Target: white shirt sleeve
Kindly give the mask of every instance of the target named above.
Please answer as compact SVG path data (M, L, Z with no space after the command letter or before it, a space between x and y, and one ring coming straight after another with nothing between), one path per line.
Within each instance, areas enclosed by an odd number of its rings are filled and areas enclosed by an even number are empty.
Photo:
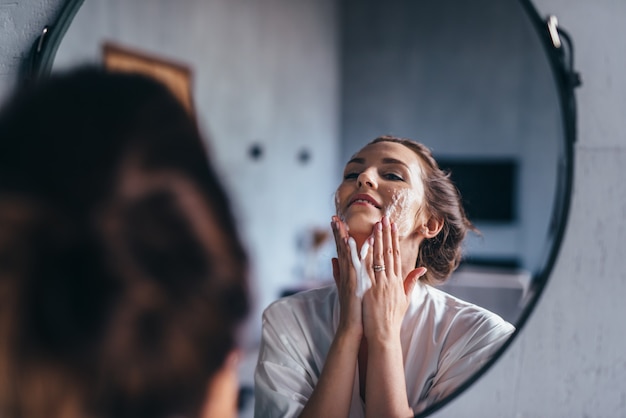
M308 365L306 342L310 338L306 335L306 327L297 326L298 320L307 319L297 317L278 302L267 309L263 315L263 329L258 362L255 373L255 417L272 418L294 417L299 415L310 397L317 382L318 377L304 368Z
M415 412L422 411L428 406L448 396L470 378L488 362L496 352L515 330L513 326L496 315L473 306L469 306L454 314L454 319L450 322L439 355L436 373L423 389L425 395L416 407Z

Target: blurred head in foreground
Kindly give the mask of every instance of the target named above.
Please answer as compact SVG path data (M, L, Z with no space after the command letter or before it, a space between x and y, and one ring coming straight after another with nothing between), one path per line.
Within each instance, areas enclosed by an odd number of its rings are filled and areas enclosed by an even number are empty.
M164 86L138 75L111 74L99 69L83 68L17 91L0 112L0 417L159 417L234 414L236 385L231 353L236 348L235 331L248 310L246 290L247 258L239 238L225 193L209 161L194 120Z

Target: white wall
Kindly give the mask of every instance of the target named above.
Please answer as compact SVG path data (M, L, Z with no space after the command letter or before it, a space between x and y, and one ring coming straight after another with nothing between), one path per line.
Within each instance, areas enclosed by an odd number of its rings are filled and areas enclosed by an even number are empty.
M626 336L622 322L626 315L626 270L623 264L626 254L623 241L626 234L626 188L623 171L626 166L626 138L624 119L626 104L626 54L624 49L626 4L623 0L534 0L542 15L552 13L557 15L562 26L568 29L575 41L577 67L582 74L584 85L577 93L579 108L579 137L576 152L576 168L572 211L563 247L552 277L538 306L518 338L493 368L465 393L433 416L440 417L626 417ZM0 3L0 100L15 82L19 62L36 36L41 22L48 20L60 1Z

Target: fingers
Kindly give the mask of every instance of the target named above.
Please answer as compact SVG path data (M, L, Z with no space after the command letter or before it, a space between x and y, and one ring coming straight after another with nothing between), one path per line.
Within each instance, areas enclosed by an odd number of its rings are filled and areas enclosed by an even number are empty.
M420 277L422 277L427 271L426 267L421 267L413 270L409 273L404 281L405 294L408 295L410 294L417 283Z
M354 253L355 252L351 247L355 245L354 240L349 236L347 226L337 216L333 216L331 224L335 240L337 251L337 258L332 260L333 266L333 277L339 289L344 287L344 282L354 282L356 279ZM353 286L353 284L349 284L348 287Z
M387 277L397 274L395 267L396 263L395 260L396 256L393 245L392 238L391 225L388 217L384 215L381 221L382 227L383 257L384 265L386 269Z
M347 241L348 236L345 227L339 218L335 216L332 217L331 225L336 245L338 255L345 254Z
M402 270L402 263L398 231L395 222L391 226L391 234L392 248L394 259L394 264L393 266L395 274L399 277L403 277Z
M339 262L338 258L334 257L333 257L331 261L332 261L332 274L335 282L338 287L339 287L340 281L340 271Z
M374 226L373 231L373 243L371 263L368 263L368 272L373 281L373 283L378 281L380 277L384 275L386 267L385 264L383 237L383 226L381 222L377 222Z
M373 251L372 272L375 277L402 277L402 271L398 233L394 223L393 225L385 215L374 227L373 236L374 240Z

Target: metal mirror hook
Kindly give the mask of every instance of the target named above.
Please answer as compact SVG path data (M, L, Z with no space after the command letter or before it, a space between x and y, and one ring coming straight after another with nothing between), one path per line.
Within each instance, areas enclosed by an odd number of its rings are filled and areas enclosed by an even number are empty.
M51 25L47 25L42 29L41 33L35 40L32 46L22 80L27 82L36 80L43 77L47 77L50 73L55 54L61 41L74 17L85 0L67 0L64 3L55 22Z
M569 35L565 30L559 27L557 17L551 14L546 20L546 24L552 45L557 52L561 61L561 68L564 73L567 82L572 89L578 87L582 84L580 74L574 70L574 55L573 44Z

